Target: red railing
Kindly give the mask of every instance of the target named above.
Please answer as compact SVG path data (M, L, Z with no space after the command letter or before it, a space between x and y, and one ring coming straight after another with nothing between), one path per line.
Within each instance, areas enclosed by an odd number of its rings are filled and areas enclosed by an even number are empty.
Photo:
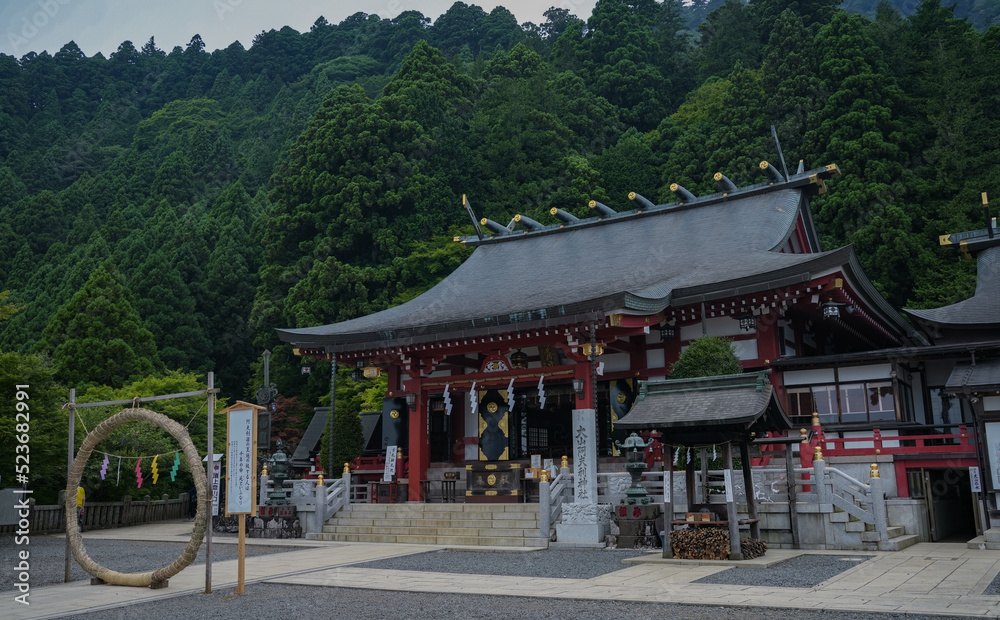
M976 451L974 434L970 432L965 425L960 425L957 433L945 434L895 435L883 437L879 428L872 429L872 435L867 437L833 438L822 436L814 437L814 446L819 445L824 455L835 456L874 455L927 455L931 454L974 455ZM858 446L863 443L868 445Z

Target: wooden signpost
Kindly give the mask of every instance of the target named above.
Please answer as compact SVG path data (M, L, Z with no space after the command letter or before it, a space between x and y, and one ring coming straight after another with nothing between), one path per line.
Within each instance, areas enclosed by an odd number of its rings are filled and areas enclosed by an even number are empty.
M257 469L256 464L257 442L257 414L266 408L241 401L219 412L227 414L226 485L226 497L225 508L226 516L238 515L238 578L236 594L244 594L245 570L245 521L246 515L256 516L257 506Z

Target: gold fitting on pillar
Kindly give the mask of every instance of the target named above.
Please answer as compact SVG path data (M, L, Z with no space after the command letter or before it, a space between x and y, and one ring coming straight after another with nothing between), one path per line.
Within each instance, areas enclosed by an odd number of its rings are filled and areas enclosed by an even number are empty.
M816 446L814 449L813 459L814 461L818 461L823 460L823 455L820 446Z
M318 480L316 486L320 487L324 486L324 479L322 475L318 475Z
M812 423L811 423L814 428L820 426L819 416L818 412L813 412L812 415Z
M800 431L800 435L801 443L808 443L808 433L806 429L801 427Z
M350 473L350 467L348 462L345 462L344 465L343 469L343 473Z
M549 482L549 474L548 470L543 468L540 473L540 474L539 478L540 482Z
M561 459L561 468L567 468L569 467L568 462L568 456L564 455L563 455Z
M268 466L264 465L262 471L262 475L267 477L268 473L267 467Z
M401 447L398 447L397 450L397 459L402 459L403 457L403 451Z
M880 474L878 466L875 462L870 465L870 478L880 478Z

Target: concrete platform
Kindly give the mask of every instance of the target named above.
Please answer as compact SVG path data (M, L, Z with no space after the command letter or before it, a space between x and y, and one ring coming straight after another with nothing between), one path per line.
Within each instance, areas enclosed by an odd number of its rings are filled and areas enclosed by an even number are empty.
M1000 597L982 594L1000 571L1000 551L967 548L964 543L921 543L897 552L848 552L872 558L812 588L761 587L701 584L693 582L737 563L661 559L657 552L630 561L622 570L588 579L534 578L471 575L354 568L350 564L446 548L503 551L497 547L451 546L331 542L296 540L246 541L250 544L287 545L288 552L246 558L246 583L262 582L414 592L430 592L520 596L557 599L593 599L723 606L930 614L972 617L1000 617ZM4 604L2 617L11 619L55 617L205 592L205 566L192 566L172 578L167 588L157 590L103 585L91 586L88 580L31 589L31 606ZM86 533L89 538L185 542L190 534L190 521ZM236 560L212 563L213 589L232 587L236 582ZM772 548L764 557L737 564L762 568L806 552ZM235 544L235 539L215 539L214 544ZM542 552L515 548L516 552Z

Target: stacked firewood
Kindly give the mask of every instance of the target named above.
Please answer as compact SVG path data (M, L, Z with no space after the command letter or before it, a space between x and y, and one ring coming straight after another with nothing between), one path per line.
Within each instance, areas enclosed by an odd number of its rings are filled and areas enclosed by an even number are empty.
M757 539L741 539L741 549L745 560L747 560L759 557L765 555L767 548L767 542Z
M721 528L689 528L682 530L678 530L671 533L671 546L676 558L686 559L728 560L730 552L730 540L728 530ZM759 540L741 539L741 547L745 559L751 559L764 555L767 548L766 542Z

